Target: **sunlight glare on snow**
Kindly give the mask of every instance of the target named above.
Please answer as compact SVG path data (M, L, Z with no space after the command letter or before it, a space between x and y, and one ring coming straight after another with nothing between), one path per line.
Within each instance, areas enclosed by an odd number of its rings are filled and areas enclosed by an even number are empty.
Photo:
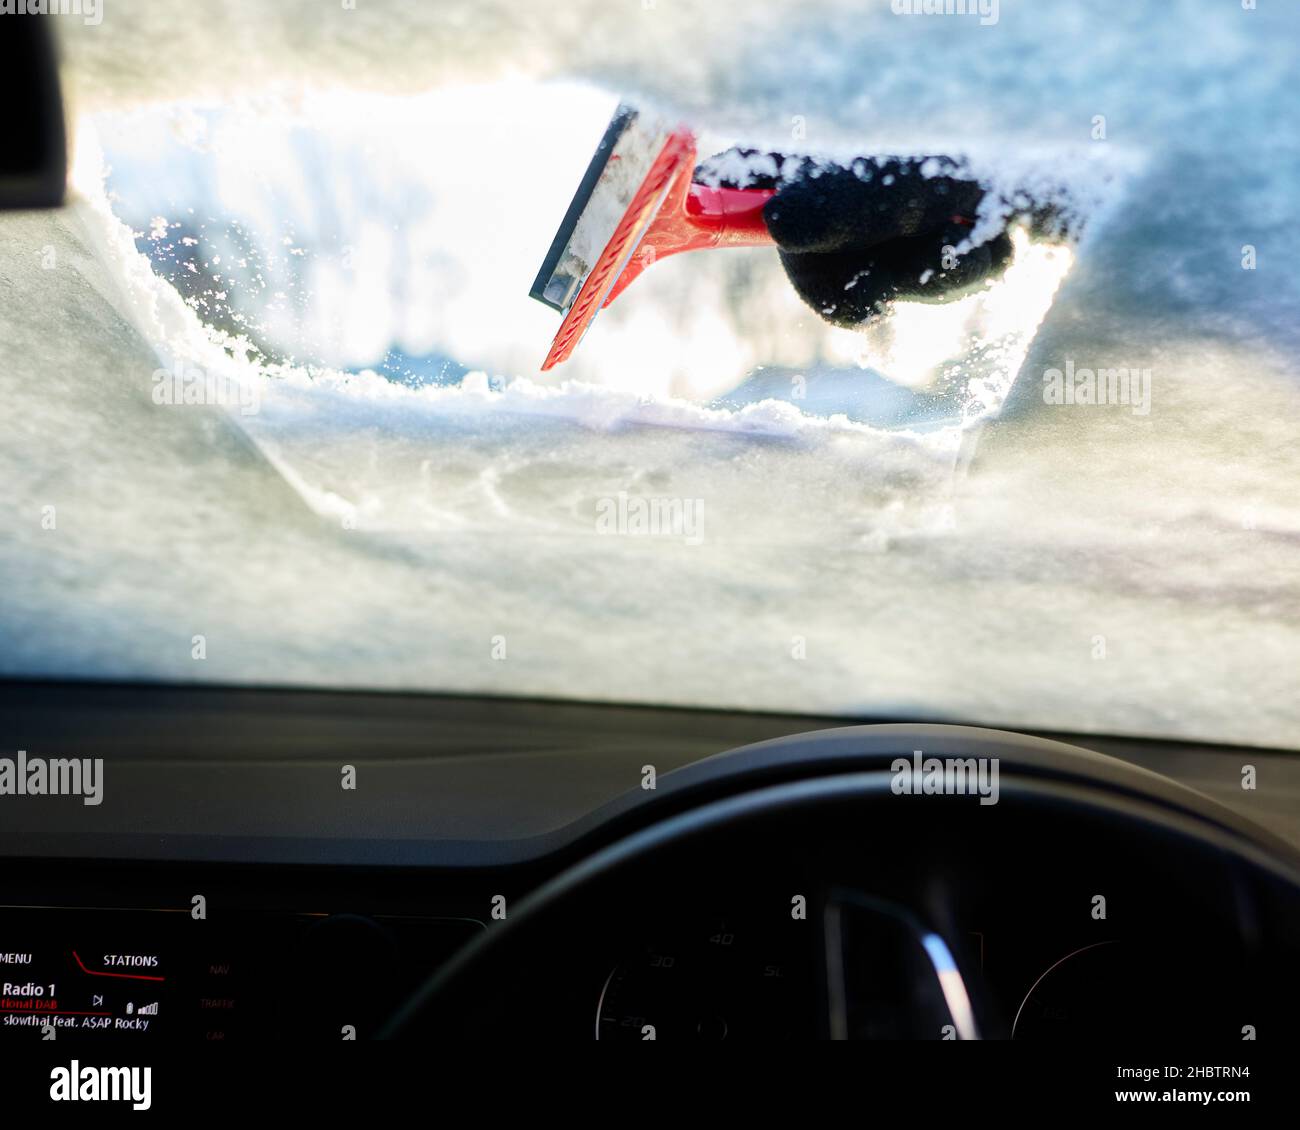
M897 302L890 317L868 331L837 330L833 338L834 357L885 373L894 381L917 389L932 384L945 366L958 364L975 350L988 349L983 355L986 382L991 380L1009 390L1037 330L1051 306L1056 290L1071 268L1075 256L1067 246L1031 242L1024 230L1013 230L1014 260L1002 279L979 292L948 304Z

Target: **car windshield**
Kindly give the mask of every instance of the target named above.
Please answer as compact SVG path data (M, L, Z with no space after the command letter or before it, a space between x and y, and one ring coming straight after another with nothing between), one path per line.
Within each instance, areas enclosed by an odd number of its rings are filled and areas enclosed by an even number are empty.
M67 208L0 215L0 373L9 424L0 443L7 531L0 541L0 668L6 675L417 690L955 721L1282 746L1300 745L1300 448L1296 443L1300 289L1291 249L1300 166L1294 75L1300 70L1300 11L1285 5L984 4L651 2L360 4L240 3L195 7L107 1L98 20L57 17L75 158ZM540 371L561 317L528 290L620 101L690 124L701 160L735 146L847 164L891 156L958 157L991 185L1050 185L1070 200L1071 229L1045 241L1016 228L1007 274L953 303L902 302L869 329L836 326L801 301L770 246L690 253L653 264L593 325L569 362Z

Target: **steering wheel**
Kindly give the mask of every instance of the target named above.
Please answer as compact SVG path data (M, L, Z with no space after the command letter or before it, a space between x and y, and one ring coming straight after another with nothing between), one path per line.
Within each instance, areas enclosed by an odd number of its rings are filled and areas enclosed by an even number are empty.
M592 998L608 991L611 962L649 928L738 894L777 913L789 931L804 939L812 968L793 1013L808 1036L959 1039L1023 1036L1024 1020L991 998L965 926L994 903L1026 908L1015 929L1032 929L1035 891L1046 906L1059 893L1085 937L1110 896L1095 936L1127 938L1135 985L1158 967L1171 976L1169 997L1147 1007L1172 1025L1256 1023L1279 994L1277 978L1295 982L1300 866L1295 848L1189 788L1117 759L1066 744L1014 733L954 726L886 725L823 730L743 747L664 775L653 793L635 790L590 818L569 850L577 859L520 901L412 994L379 1034L387 1039L584 1038L600 1035L599 1005L593 1028ZM1170 920L1179 907L1195 907L1194 936L1250 968L1245 999L1239 978L1188 1000L1182 975L1205 961L1201 951L1178 955ZM1142 946L1159 948L1144 965ZM648 1021L641 1038L659 1038Z

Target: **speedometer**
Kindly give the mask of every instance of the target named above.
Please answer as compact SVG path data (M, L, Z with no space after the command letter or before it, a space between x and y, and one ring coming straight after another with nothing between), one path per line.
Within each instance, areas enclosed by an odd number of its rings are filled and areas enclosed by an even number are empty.
M767 927L722 917L704 920L643 946L610 971L597 1005L596 1039L704 1041L809 1038L814 1020L805 924L794 922Z
M1241 1011L1240 990L1249 975L1230 955L1184 937L1161 944L1153 941L1108 941L1090 944L1067 953L1037 977L1022 1001L1013 1022L1012 1037L1017 1040L1101 1042L1123 1034L1131 1038L1201 1038L1240 1039L1242 1024L1251 1021L1251 1013Z

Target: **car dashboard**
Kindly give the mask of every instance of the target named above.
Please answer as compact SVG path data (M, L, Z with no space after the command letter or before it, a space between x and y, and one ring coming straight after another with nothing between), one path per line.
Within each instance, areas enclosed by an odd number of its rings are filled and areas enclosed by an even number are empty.
M1300 777L1290 755L1106 741L1125 761L1202 774L1190 784L1238 804L1221 823L1189 840L1192 813L1166 797L1159 808L1104 757L1096 779L1052 780L1026 760L992 807L949 796L890 795L864 741L832 720L465 699L69 685L7 686L4 717L30 748L105 757L106 802L92 808L69 798L27 798L0 832L6 863L0 901L0 1041L46 1038L233 1043L401 1038L518 1038L539 1028L557 1040L1011 1039L1032 1042L1087 1041L1113 1031L1242 1039L1294 998L1298 900L1291 869L1297 836L1286 795ZM1272 808L1235 795L1244 758L1267 769ZM741 767L724 751L740 745L757 751ZM899 728L882 727L882 749L899 746ZM1110 808L1092 803L1104 783ZM350 767L356 789L338 784Z

